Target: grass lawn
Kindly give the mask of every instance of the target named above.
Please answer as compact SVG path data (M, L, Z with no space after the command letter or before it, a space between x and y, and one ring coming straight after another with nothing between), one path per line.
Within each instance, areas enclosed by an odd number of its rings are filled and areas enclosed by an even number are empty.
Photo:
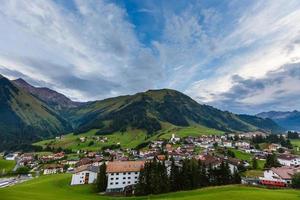
M16 163L14 162L16 161L5 160L1 158L0 159L0 174L4 173L2 174L4 174L12 170L13 170L14 167Z
M263 175L263 171L261 170L249 170L247 171L243 174L247 177L253 177L254 178L255 177L256 178L264 176Z
M245 161L249 162L250 166L252 163L253 155L250 153L246 153L246 152L235 149L231 149L235 154L236 158L243 160L247 160ZM257 160L258 164L258 169L262 169L261 170L264 168L265 160Z
M104 136L108 138L108 142L102 143L104 142L98 142L94 139L95 133L99 130L95 129L82 134L76 135L72 133L65 135L64 135L62 139L55 139L45 140L35 143L34 145L42 146L44 147L48 145L55 148L61 147L63 148L75 150L87 150L96 151L101 149L102 147L114 144L116 144L120 143L121 146L125 148L134 147L146 140L146 133L142 131L138 130L130 130L124 133L118 132L108 135ZM86 142L82 142L78 139L81 137L86 137ZM92 140L94 143L93 145L89 145L89 144Z
M300 154L300 139L295 139L291 140L291 142L294 148L295 152L295 153Z
M71 175L67 174L60 174L62 175L43 176L27 182L14 186L0 189L0 194L1 200L22 200L26 199L35 200L76 200L100 200L109 199L118 200L122 199L141 200L151 199L162 200L171 200L175 199L180 200L213 200L217 199L224 200L270 200L274 199L279 200L296 200L300 199L300 192L293 190L272 190L242 186L229 186L213 187L189 191L164 194L162 195L153 195L145 197L134 197L126 198L101 196L94 193L90 185L78 186L69 186Z

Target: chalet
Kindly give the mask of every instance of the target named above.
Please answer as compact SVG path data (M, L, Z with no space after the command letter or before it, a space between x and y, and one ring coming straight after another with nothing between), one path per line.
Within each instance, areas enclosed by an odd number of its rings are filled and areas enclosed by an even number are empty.
M299 166L300 164L300 157L298 156L293 155L289 154L282 154L277 156L278 160L278 161L281 165L288 166Z
M72 176L71 185L89 184L91 184L95 182L97 178L98 170L99 172L99 168L98 166L88 165L84 165L75 169L74 173Z
M219 166L220 165L222 161L221 159L208 154L209 155L201 155L200 154L199 159L201 162L202 163L207 167L211 166L211 167L215 168Z
M123 192L124 190L127 186L131 186L137 184L139 177L140 172L144 165L145 161L113 161L115 162L110 162L107 164L107 168L106 170L108 178L107 188L106 192L110 193L113 192Z
M78 161L75 165L75 167L83 166L84 165L88 165L93 163L93 160L89 158L82 158L82 159Z
M277 151L280 147L281 149L281 145L277 144L269 144L268 147L268 149L266 150L271 151Z
M63 165L57 164L47 164L49 165L45 165L44 168L43 174L46 175L53 174L62 173L63 171Z
M264 185L281 187L285 187L291 184L292 178L292 176L296 173L300 172L300 168L296 168L287 166L282 166L284 167L272 168L265 171L264 172L264 177L260 177L260 183Z

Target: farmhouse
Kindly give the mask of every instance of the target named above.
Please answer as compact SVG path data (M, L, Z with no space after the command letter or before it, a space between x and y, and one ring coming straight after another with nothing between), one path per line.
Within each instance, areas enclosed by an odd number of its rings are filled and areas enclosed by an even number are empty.
M299 166L300 164L300 157L294 155L288 154L280 154L282 155L278 155L278 157L277 157L280 164L286 166Z
M63 171L63 165L57 164L49 164L44 166L44 170L43 174L46 175L53 174L62 173Z
M138 181L140 172L144 165L145 161L116 161L112 162L108 162L106 171L107 172L108 180L107 188L106 192L122 192L127 186L131 186L136 184Z
M75 173L72 176L71 185L89 184L94 183L97 178L97 174L99 170L99 168L98 166L90 165L84 165L75 169Z
M283 167L274 168L264 171L264 177L260 177L260 183L264 185L275 186L281 187L285 187L291 184L292 176L296 173L300 172L300 168L296 168L287 166L283 166Z

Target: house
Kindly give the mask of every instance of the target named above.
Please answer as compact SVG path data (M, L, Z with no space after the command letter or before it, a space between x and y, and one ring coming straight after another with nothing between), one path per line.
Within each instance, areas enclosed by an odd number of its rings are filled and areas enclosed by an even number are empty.
M281 165L288 166L299 166L300 164L300 157L298 156L293 155L289 154L282 154L277 156L278 161Z
M200 160L202 164L203 164L207 167L212 166L210 167L215 168L219 166L220 166L221 162L222 162L221 159L208 154L209 155L199 155L198 159Z
M43 174L46 175L53 174L62 173L63 171L63 165L59 164L49 164L44 166L44 170Z
M237 147L245 149L249 149L250 147L250 143L243 141L237 141L239 142L235 142L235 147Z
M277 144L271 144L268 146L268 150L271 151L277 151L280 147L281 149L281 145Z
M7 160L16 160L16 159L18 155L17 153L12 153L5 156L6 161Z
M134 185L138 183L139 175L141 170L144 166L145 161L115 161L113 162L108 162L106 172L107 172L108 180L106 192L122 192L127 186L131 186Z
M291 184L292 178L292 176L296 173L300 172L300 168L296 168L287 166L282 166L284 167L272 168L264 171L264 177L260 177L260 183L264 185L281 187L285 187Z
M84 165L88 165L93 163L93 160L89 158L82 158L82 159L78 161L75 165L75 167L83 166Z
M84 165L75 169L74 173L72 176L71 185L89 184L90 184L94 183L97 178L98 170L99 172L99 168L98 166L88 165Z

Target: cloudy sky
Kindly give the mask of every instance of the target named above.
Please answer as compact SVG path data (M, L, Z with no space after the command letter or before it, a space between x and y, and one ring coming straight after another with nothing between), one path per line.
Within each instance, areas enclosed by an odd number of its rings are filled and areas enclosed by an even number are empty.
M210 0L187 1L183 0L146 0L124 1L60 0L54 1L34 0L14 1L7 0L0 3L0 73L12 79L21 77L33 85L49 87L66 95L74 100L85 101L138 92L150 89L167 88L177 89L189 95L199 102L209 104L222 109L242 113L254 113L270 110L289 110L300 109L300 0L230 0L226 1Z

